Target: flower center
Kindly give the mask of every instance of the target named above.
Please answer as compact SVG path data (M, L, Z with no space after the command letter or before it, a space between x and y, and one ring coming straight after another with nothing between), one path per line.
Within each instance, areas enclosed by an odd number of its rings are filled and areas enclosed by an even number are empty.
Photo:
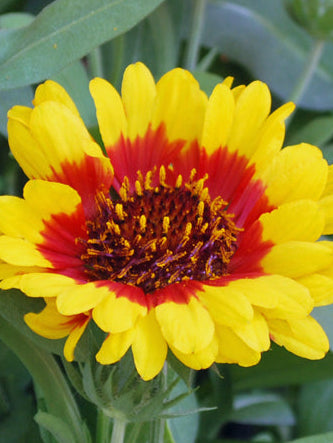
M186 280L195 280L204 281L216 279L228 273L228 264L237 247L237 235L240 229L235 226L232 215L225 210L227 204L220 196L211 201L208 190L204 185L205 178L194 181L195 171L192 171L189 181L183 184L182 176L178 177L174 187L165 183L165 169L161 166L158 186L152 186L153 171L149 171L144 178L139 171L134 192L129 193L129 183L126 177L119 192L119 199L115 200L101 192L96 198L97 216L92 220L87 222L88 239L78 240L85 245L85 252L80 256L85 265L87 275L90 280L110 280L140 287L147 293L151 293L168 285Z

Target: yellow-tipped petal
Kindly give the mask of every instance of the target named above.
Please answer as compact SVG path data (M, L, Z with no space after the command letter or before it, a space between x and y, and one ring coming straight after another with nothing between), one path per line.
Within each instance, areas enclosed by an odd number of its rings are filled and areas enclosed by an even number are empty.
M103 79L99 78L94 78L90 83L90 92L94 100L96 108L96 112L100 131L105 147L113 146L119 139L122 134L126 139L127 133L127 122L122 101L117 91L110 83Z
M82 336L89 322L89 318L88 316L84 323L81 323L77 324L71 331L65 343L64 350L64 356L66 360L70 362L74 360L74 354L75 348L78 342Z
M218 341L219 345L219 349L218 354L216 358L216 362L221 363L236 363L241 366L248 367L257 364L260 360L261 356L260 352L256 351L250 347L230 328L219 325L216 328L216 334Z
M258 139L254 141L254 146L255 150L250 163L254 163L256 168L256 175L259 179L261 172L267 168L271 162L273 157L279 152L282 147L285 135L285 120L291 113L295 107L294 103L289 102L278 108L266 119L259 132Z
M147 311L147 308L142 306L137 303L131 301L125 297L118 297L114 294L110 294L101 301L93 310L93 318L97 325L104 331L113 333L113 334L122 332L127 330L133 328L139 317L145 315Z
M267 186L265 193L268 197L271 204L278 206L283 203L285 203L300 199L309 199L318 200L320 197L325 187L327 178L327 173L328 169L326 160L323 159L321 151L317 147L303 143L299 145L290 146L283 149L273 158L271 163L262 175L261 178Z
M167 345L163 336L159 325L156 319L154 310L151 310L148 315L141 317L136 326L136 332L133 340L132 347L134 362L138 372L143 380L149 380L153 378L162 370L167 354Z
M73 327L73 324L71 323L72 317L66 317L62 315L58 312L54 303L48 303L43 310L39 313L29 313L24 316L24 320L29 327L31 329L38 334L46 338L51 339L59 339L67 336Z
M18 122L25 126L29 126L30 118L31 118L32 108L31 108L24 106L16 105L18 106L15 106L9 110L7 115L9 119L9 120Z
M109 291L108 287L103 286L97 287L94 282L90 282L92 283L79 284L60 293L57 298L57 308L60 313L64 315L73 315L85 312L92 309L96 306L108 295Z
M47 220L51 218L53 214L61 213L70 214L76 211L77 206L81 204L81 199L76 191L72 188L70 186L59 183L40 180L29 180L24 188L24 197L31 210L36 214L40 214L43 219Z
M259 219L263 228L262 237L263 241L270 240L277 244L293 240L314 242L322 235L325 223L325 219L323 215L320 211L317 203L311 200L299 200L284 204L269 213L264 213Z
M197 370L205 369L210 367L215 361L218 350L218 341L214 335L212 342L204 349L200 351L193 353L189 354L185 354L181 352L174 348L170 348L174 354L182 363L191 368Z
M268 350L270 346L269 330L265 319L260 313L255 311L253 319L250 323L244 325L238 328L234 328L235 333L242 339L245 344L255 351L260 352Z
M104 364L111 364L115 363L121 359L125 354L129 348L132 344L135 333L135 329L131 329L121 333L115 334L109 334L103 343L100 349L96 355L96 359L99 363Z
M34 106L37 106L44 102L49 101L55 101L61 103L71 110L72 113L78 116L80 116L75 104L69 95L66 91L61 85L56 82L51 80L48 80L42 84L38 86L35 92L35 96L33 102Z
M269 90L266 84L258 81L253 82L244 89L239 96L234 113L234 117L233 124L228 142L228 147L232 152L237 150L240 155L244 155L249 159L252 155L254 153L249 150L250 146L254 149L252 142L257 135L259 130L270 112L271 102L271 98Z
M18 266L27 266L52 267L52 265L49 261L45 259L43 255L39 252L34 244L24 239L16 238L3 235L4 236L0 236L0 258L6 262Z
M161 78L157 84L157 92L155 105L152 118L152 125L155 130L161 123L165 123L168 138L171 141L179 139L190 141L200 138L206 109L207 97L200 89L198 83L189 72L179 68L170 71Z
M209 99L206 112L202 134L201 145L205 147L208 153L211 153L219 147L225 147L229 136L233 120L233 116L235 107L234 98L229 88L223 84L218 84L214 89Z
M308 275L297 280L309 290L314 301L314 306L322 306L327 305L333 303L333 279L324 275L318 274L314 274Z
M308 317L300 320L292 320L292 322L288 322L283 320L269 320L269 327L274 341L281 346L283 346L288 350L301 357L311 359L322 359L329 350L329 343L326 335L321 326L311 317Z
M128 136L132 141L138 136L143 136L146 131L152 115L152 109L156 94L156 88L154 79L148 68L143 64L139 62L128 66L124 73L122 85L122 99L128 124Z
M24 238L34 243L39 242L43 239L39 232L45 227L41 219L23 199L11 196L0 196L0 211L1 215L0 220L0 232L12 237Z
M163 336L170 345L182 352L186 354L199 351L207 347L212 340L214 332L214 324L210 315L205 307L195 298L192 296L187 304L179 304L172 302L164 303L156 307L156 317L162 331Z
M222 287L205 285L203 293L199 293L199 296L203 303L207 308L214 321L220 324L228 326L241 325L251 321L253 317L253 309L248 299L238 290L230 287L230 285Z
M261 263L265 271L270 274L280 274L285 276L294 278L313 273L330 265L332 261L332 250L323 244L297 241L290 241L282 244L275 245L262 260Z
M15 115L15 119L11 118L12 113L9 113L8 130L8 139L11 150L14 156L20 165L27 177L31 178L48 177L53 173L50 165L40 147L39 143L35 140L26 124L16 118L16 112Z
M32 272L21 276L20 283L20 288L22 292L31 297L42 297L44 298L55 297L59 295L63 292L71 288L75 288L78 284L72 278L59 274L46 272L42 273Z
M333 234L333 195L329 195L325 197L324 197L320 200L319 201L319 206L322 212L325 219L325 226L323 229L322 234L327 235Z
M328 166L328 170L327 181L323 192L322 197L328 196L333 194L333 164Z
M62 171L63 165L67 162L80 164L85 154L86 146L94 145L96 152L100 152L100 156L104 157L98 145L93 142L89 133L80 118L75 115L65 106L60 103L54 102L44 102L34 109L31 116L30 123L31 133L35 140L38 140L42 151L49 163L56 172Z

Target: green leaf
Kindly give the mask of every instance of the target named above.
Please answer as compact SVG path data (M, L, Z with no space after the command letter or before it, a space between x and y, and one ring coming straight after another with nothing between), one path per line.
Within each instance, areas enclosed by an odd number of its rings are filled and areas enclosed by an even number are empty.
M75 441L82 443L91 443L85 426L81 419L79 410L69 387L61 370L52 355L34 344L30 339L3 318L0 323L0 337L19 358L30 373L36 384L41 391L45 400L45 404L48 412L57 417L61 418L70 425L77 438Z
M33 417L36 411L35 399L31 387L31 377L26 369L21 363L14 353L11 352L5 345L0 342L0 442L12 443L32 441L36 443L40 442L38 427L33 421Z
M253 393L235 396L234 405L234 410L228 417L230 421L240 423L256 425L262 425L266 426L270 425L275 426L290 426L295 424L295 420L293 412L289 405L280 395L269 393Z
M78 441L75 438L75 437L71 431L70 425L69 425L59 418L47 413L39 411L35 416L36 422L42 427L49 431L58 443L65 443Z
M309 122L303 125L295 131L293 133L288 139L286 143L289 145L297 144L302 142L306 142L315 145L319 147L323 147L330 139L333 135L333 115L325 115L323 116L319 116L315 118Z
M15 105L20 105L31 106L31 102L33 98L33 92L31 86L27 86L19 88L13 89L7 91L0 91L0 132L7 138L7 113L10 108ZM33 15L25 13L8 13L0 16L0 39L1 41L1 36L10 35L10 29L13 29L23 27L31 23L34 18Z
M33 89L29 86L13 89L6 91L0 91L0 131L3 135L7 137L7 113L9 109L15 105L19 105L30 106L33 98Z
M309 437L303 438L298 439L290 441L290 443L332 443L333 439L333 434L331 431L330 433L320 434L314 435Z
M289 385L297 385L318 380L322 380L330 378L333 372L333 355L330 351L323 360L313 361L300 358L278 346L273 346L272 350L264 353L261 361L258 365L247 368L242 368L236 365L230 365L230 373L235 391L255 388L275 387Z
M215 1L207 5L205 24L202 41L205 46L218 48L220 53L232 60L238 62L251 72L253 76L268 83L273 92L284 100L288 100L304 68L312 43L311 38L291 20L284 9L281 1L253 0L235 0L233 1ZM325 110L332 109L333 97L333 44L326 44L319 67L316 71L310 84L299 105L309 109Z
M87 127L90 128L97 125L95 105L89 92L89 80L87 72L83 65L80 61L76 61L62 70L51 78L63 86L69 94L75 103Z
M319 382L306 384L301 389L298 401L298 423L299 435L302 436L311 435L322 432L333 431L333 380L328 380Z
M59 355L63 355L63 340L51 340L41 337L32 331L24 322L24 315L29 312L38 312L42 310L44 303L42 299L32 298L26 296L19 291L15 290L11 290L7 291L0 291L0 319L1 321L1 316L35 343L44 349Z
M0 16L0 31L3 32L5 27L5 29L13 29L23 27L28 25L33 21L34 17L32 14L25 13L21 12L16 12L18 13L10 13L4 14Z
M172 442L172 438L176 442L194 443L197 435L199 414L196 413L167 420L168 434L172 434L168 437ZM198 404L196 398L195 393L193 392L171 408L166 412L174 414L180 414L185 412L183 411L193 411L198 409ZM176 397L189 391L188 388L183 380L180 380L172 391L172 396Z
M128 30L150 13L160 4L163 0L146 0L142 3L135 0L84 0L57 0L42 10L31 24L23 28L15 30L8 35L0 35L0 67L1 89L7 89L22 86L40 81L51 76L72 62L82 57L99 45L123 33Z

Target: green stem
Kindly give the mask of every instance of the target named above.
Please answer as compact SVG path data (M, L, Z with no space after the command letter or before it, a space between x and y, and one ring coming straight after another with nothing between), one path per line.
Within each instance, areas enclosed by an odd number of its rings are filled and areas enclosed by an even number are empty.
M109 417L104 414L103 410L99 409L98 408L97 416L97 420L96 439L96 443L107 443L109 442L110 434L110 429L111 421Z
M111 443L123 443L125 438L126 424L127 424L125 420L121 418L115 418L114 417L113 424Z
M164 435L166 424L166 420L163 418L157 418L153 421L152 426L152 435L151 442L154 443L163 443L164 441ZM167 388L167 362L165 362L162 374L160 374L160 387L161 391L165 391Z
M315 71L318 66L324 48L325 42L322 40L315 40L312 49L309 54L309 56L304 69L299 79L297 80L296 85L290 96L290 101L292 101L296 104L299 103L311 81L312 78Z
M92 78L97 77L104 77L103 61L100 47L96 47L88 56L88 63L90 74Z
M208 71L208 70L214 61L216 57L219 53L220 52L218 48L213 47L200 61L197 65L197 70L202 71Z
M194 3L192 21L189 36L187 49L185 57L185 67L191 71L195 70L197 63L199 54L200 44L200 40L204 21L204 17L206 2L206 0L194 0Z
M3 318L1 318L0 325L0 338L18 357L28 370L34 381L38 385L42 392L44 397L48 413L64 420L71 428L76 437L76 442L87 442L87 437L83 428L79 410L69 387L61 370L52 355L34 344L31 340L24 335Z

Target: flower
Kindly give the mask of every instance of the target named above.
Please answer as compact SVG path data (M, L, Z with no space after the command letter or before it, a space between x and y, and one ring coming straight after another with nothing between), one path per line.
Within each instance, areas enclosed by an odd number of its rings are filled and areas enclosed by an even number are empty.
M131 348L137 370L144 380L151 379L161 371L169 349L183 364L195 369L208 368L213 362L232 363L247 367L258 363L262 352L269 349L271 340L300 356L312 359L322 358L328 350L328 340L320 325L310 316L313 307L331 303L333 299L333 248L329 241L318 241L322 234L333 234L333 172L316 146L304 144L282 148L285 131L284 121L295 106L289 102L270 114L271 99L268 87L260 81L233 88L231 78L217 85L208 99L190 72L176 68L167 73L156 84L149 70L140 62L128 67L124 74L121 97L108 81L96 77L90 84L106 156L89 134L72 100L60 85L48 80L36 89L33 109L17 106L10 110L8 128L11 151L29 178L22 197L4 196L0 197L0 273L2 289L17 288L30 297L43 297L47 305L40 314L26 314L25 321L38 334L51 338L68 337L64 356L72 361L76 344L91 318L107 335L95 358L102 364L114 364Z

